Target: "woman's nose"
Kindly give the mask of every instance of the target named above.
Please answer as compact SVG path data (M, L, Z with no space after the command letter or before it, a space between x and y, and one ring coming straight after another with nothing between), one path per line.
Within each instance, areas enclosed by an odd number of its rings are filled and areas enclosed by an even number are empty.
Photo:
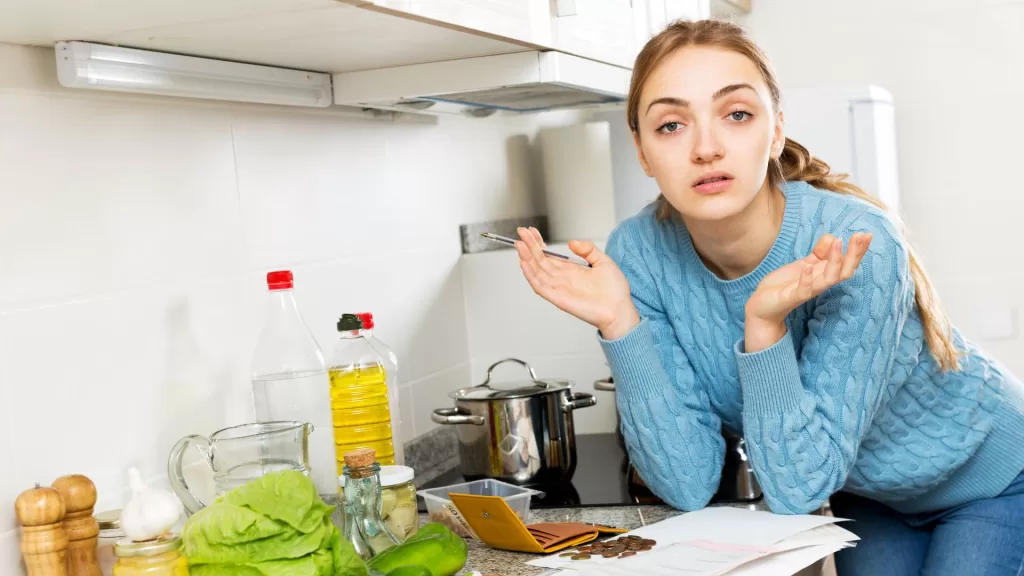
M694 163L708 163L719 159L723 157L724 151L715 133L710 124L706 124L702 126L698 126L694 132L695 138L691 155L691 158Z

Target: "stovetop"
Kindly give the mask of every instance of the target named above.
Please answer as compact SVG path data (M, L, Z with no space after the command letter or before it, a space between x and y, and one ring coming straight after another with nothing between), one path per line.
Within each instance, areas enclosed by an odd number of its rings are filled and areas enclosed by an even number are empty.
M659 504L663 502L641 484L631 480L629 461L619 436L615 434L593 434L576 436L577 466L570 482L557 485L532 485L528 487L545 493L531 497L531 509L570 507L618 506L640 504ZM416 486L420 489L442 487L467 481L456 468L441 475L429 482ZM419 510L425 512L425 503L421 497L417 497Z

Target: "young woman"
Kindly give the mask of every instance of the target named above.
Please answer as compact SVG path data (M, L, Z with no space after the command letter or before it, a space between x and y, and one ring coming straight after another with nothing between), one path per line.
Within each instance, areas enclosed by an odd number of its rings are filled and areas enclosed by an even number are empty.
M1024 386L951 327L924 272L895 220L880 204L785 136L779 88L766 56L735 25L713 21L675 23L648 43L636 60L626 109L642 167L659 185L662 197L613 231L604 254L589 242L572 242L569 248L592 265L590 269L545 256L537 230L521 230L517 245L525 278L541 297L596 327L616 383L621 426L632 461L651 490L674 507L691 511L706 506L718 486L724 451L722 427L742 434L769 507L780 514L817 511L829 498L836 515L856 520L847 527L862 538L857 547L837 554L839 576L900 574L1020 575L1024 550Z

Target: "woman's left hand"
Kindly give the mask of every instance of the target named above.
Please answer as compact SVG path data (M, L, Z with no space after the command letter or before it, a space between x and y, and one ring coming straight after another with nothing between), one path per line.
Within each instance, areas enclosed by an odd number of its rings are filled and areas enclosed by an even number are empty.
M802 304L819 295L829 288L852 277L863 259L873 236L867 233L854 233L851 238L848 247L844 255L842 238L826 235L821 238L809 256L777 269L763 279L746 303L746 320L749 325L758 323L782 326L787 315Z

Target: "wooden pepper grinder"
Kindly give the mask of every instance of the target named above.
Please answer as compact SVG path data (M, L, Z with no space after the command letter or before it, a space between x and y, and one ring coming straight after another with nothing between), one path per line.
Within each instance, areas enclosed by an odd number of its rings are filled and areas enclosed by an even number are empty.
M67 576L102 576L97 553L99 526L92 513L98 496L94 483L85 476L76 474L58 478L53 484L53 488L59 492L65 505L66 513L62 524L68 540L67 557Z
M66 552L68 540L61 523L65 514L65 507L59 492L53 488L37 486L22 492L15 501L15 511L22 528L21 550L27 570L28 576L66 576Z

